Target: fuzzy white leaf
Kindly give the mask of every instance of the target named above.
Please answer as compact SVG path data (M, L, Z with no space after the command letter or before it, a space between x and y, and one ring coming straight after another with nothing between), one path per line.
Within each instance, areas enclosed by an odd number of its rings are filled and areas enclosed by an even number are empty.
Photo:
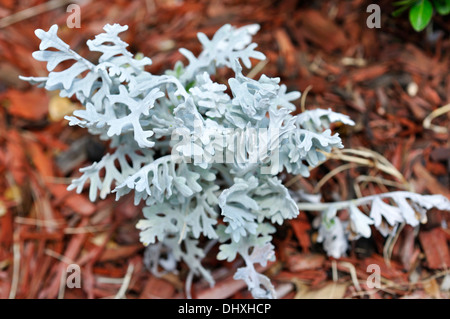
M370 225L374 225L374 221L362 212L354 205L350 205L349 207L350 213L350 226L353 232L358 235L362 236L366 238L369 238L371 234L371 230Z

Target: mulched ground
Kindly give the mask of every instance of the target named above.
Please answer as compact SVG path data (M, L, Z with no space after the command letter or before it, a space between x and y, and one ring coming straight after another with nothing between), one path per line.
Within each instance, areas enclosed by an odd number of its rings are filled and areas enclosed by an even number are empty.
M380 1L382 16L380 29L369 29L366 25L368 1L315 1L311 4L297 1L156 1L85 1L81 8L81 30L65 28L67 1L21 1L3 0L0 8L0 27L0 298L101 298L105 297L150 298L185 298L184 285L187 272L182 264L179 273L156 278L143 267L144 252L135 225L141 214L129 198L117 203L112 198L92 204L85 193L79 195L65 190L70 179L78 174L78 169L102 157L106 148L83 130L67 126L63 116L79 106L75 100L69 101L18 80L18 75L46 76L45 67L30 56L40 43L33 33L36 28L48 29L54 23L60 24L60 36L84 57L93 58L84 43L100 31L105 23L128 24L130 28L123 36L134 53L141 52L154 60L150 71L157 73L173 66L175 61L181 58L178 48L185 47L197 53L201 50L195 34L200 31L210 36L223 24L242 25L259 22L261 29L254 39L268 59L268 63L259 65L261 72L271 76L279 76L288 88L305 92L305 108L329 108L349 115L357 123L354 128L336 126L347 149L365 149L364 156L355 152L333 158L313 171L309 180L287 175L286 183L294 189L323 192L324 200L331 201L391 190L408 189L424 194L441 194L450 198L450 149L449 134L450 116L448 111L429 122L427 116L450 102L450 25L447 18L435 16L433 28L419 33L414 32L405 16L392 19L390 1ZM264 269L274 283L280 298L448 298L450 293L441 289L445 277L449 288L449 212L429 211L428 222L416 230L406 225L394 239L388 241L375 232L373 239L354 242L349 256L338 260L326 257L317 239L313 214L302 212L297 220L291 221L279 228L275 238L277 261ZM193 298L249 298L243 281L233 281L232 276L239 263L217 262L213 249L203 261L217 280L216 287L210 288L201 280L195 279L192 291ZM60 283L70 263L81 265L82 289L67 289ZM381 267L382 289L367 288L368 265L376 263ZM389 172L379 170L384 159L393 164ZM30 17L12 14L31 7ZM49 3L58 5L50 11Z

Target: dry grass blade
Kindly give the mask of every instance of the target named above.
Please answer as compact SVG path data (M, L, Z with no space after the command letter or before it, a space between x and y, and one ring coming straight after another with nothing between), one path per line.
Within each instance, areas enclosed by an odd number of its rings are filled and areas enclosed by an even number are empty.
M128 289L134 270L134 265L131 263L130 263L127 269L127 270L126 274L124 278L121 286L115 297L115 299L121 299L126 298L126 292Z
M19 282L20 274L20 270L21 254L20 249L19 234L19 230L15 230L17 231L14 234L13 255L13 272L11 286L9 295L9 299L15 299Z
M255 66L247 75L248 78L253 79L260 73L269 62L268 60L263 60L256 64Z
M433 130L435 133L444 134L448 134L449 130L449 128L444 128L446 127L439 126L432 124L432 120L446 113L450 112L450 104L447 104L435 110L428 115L423 121L423 126L424 128Z
M357 164L375 168L398 179L401 183L405 185L409 185L406 179L385 157L378 153L374 151L361 148L363 149L353 149L335 150L330 153L325 153L328 158L336 159L346 161ZM349 153L353 155L347 155L346 153Z
M349 163L340 166L334 169L328 173L318 182L314 188L313 193L315 194L319 192L323 185L330 179L337 174L344 171L357 166L358 165L353 163Z
M303 92L301 98L300 104L301 110L303 113L306 109L306 105L305 107L306 102L306 98L308 94L308 93L312 88L312 86L310 85L306 87L306 88Z
M355 266L352 263L348 262L340 261L339 264L340 265L348 269L354 286L357 291L361 291L362 290L360 285L358 281L356 270Z

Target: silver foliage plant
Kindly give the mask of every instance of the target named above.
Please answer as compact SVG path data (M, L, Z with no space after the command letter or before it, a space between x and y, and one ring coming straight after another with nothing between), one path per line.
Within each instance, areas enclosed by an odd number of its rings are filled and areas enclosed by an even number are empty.
M182 261L190 268L190 277L200 275L213 286L215 280L201 262L206 253L216 242L220 242L218 260L234 261L239 254L246 264L235 273L235 279L245 280L254 298L275 298L275 290L269 279L255 270L258 264L264 266L275 259L274 247L271 243L274 225L296 217L300 209L321 211L323 221L320 227L320 237L328 254L338 258L345 253L350 232L357 236L370 237L370 224L387 233L384 221L393 226L403 221L417 226L417 211L424 216L424 210L433 207L449 209L449 201L439 196L423 196L407 192L393 193L361 199L355 202L323 203L311 201L312 196L303 196L305 200L298 204L298 194L292 194L282 183L278 176L283 171L308 177L310 169L326 159L324 153L343 146L339 135L331 133L330 124L337 121L352 126L353 122L348 116L324 109L310 110L294 116L295 105L290 102L301 97L299 92L287 92L286 86L279 83L279 79L262 75L259 80L250 79L242 73L241 63L250 69L251 59L264 60L264 54L255 50L257 46L251 38L259 29L258 24L236 28L226 24L210 39L202 33L197 34L204 50L197 57L185 48L179 51L188 59L187 67L178 61L173 69L157 76L144 70L152 60L132 55L118 35L128 27L115 24L104 26L104 32L87 42L89 49L101 53L96 65L79 55L57 36L58 27L54 24L47 32L39 29L34 33L41 39L40 50L33 53L34 59L47 62L48 77L21 77L25 80L51 91L58 90L62 97L75 97L86 107L66 117L70 125L77 125L110 142L111 153L106 154L100 161L80 170L81 174L67 189L81 192L88 186L90 201L115 193L117 199L133 191L136 205L144 201L143 218L137 225L142 243L147 246L146 258L153 273L176 270L177 262ZM249 156L256 152L262 162L254 162L234 157L232 161L195 161L194 157L211 158L224 150L226 154L234 152L213 139L209 131L230 132L233 139L252 129L264 129L270 132L267 145L256 150L248 143L235 143ZM228 80L228 85L214 81L217 68L231 68L235 75ZM335 216L338 209L350 209L350 219L348 228ZM357 206L372 202L370 217L361 212ZM181 133L188 134L190 144L179 144L175 137ZM262 174L261 166L272 162L277 163ZM397 206L391 206L384 202L385 197L392 199ZM61 63L73 63L65 69ZM203 239L210 241L202 248ZM174 150L182 155L174 156Z
M320 202L320 196L313 197L300 193L296 197L305 201L298 203L299 210L310 211L319 211L319 228L318 241L322 242L327 254L335 258L339 258L345 254L348 248L348 240L355 240L362 237L369 238L372 232L371 224L385 237L390 236L394 236L401 225L409 225L413 227L418 227L420 223L427 223L427 211L434 208L444 211L450 211L450 201L445 197L441 195L421 195L416 193L404 191L392 192L368 196L352 200L329 203L324 203ZM349 219L343 222L337 215L338 210L347 210L349 213ZM362 212L358 207L370 207L368 215Z

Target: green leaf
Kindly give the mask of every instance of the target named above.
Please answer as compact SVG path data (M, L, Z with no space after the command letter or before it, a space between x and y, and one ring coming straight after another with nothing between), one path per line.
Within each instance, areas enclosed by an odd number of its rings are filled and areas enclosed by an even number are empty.
M411 24L416 31L422 31L427 26L430 21L432 16L433 10L432 4L427 0L422 0L414 5L410 10L409 13L409 19L411 23Z
M450 0L434 0L433 2L437 12L441 15L446 15L450 13Z

